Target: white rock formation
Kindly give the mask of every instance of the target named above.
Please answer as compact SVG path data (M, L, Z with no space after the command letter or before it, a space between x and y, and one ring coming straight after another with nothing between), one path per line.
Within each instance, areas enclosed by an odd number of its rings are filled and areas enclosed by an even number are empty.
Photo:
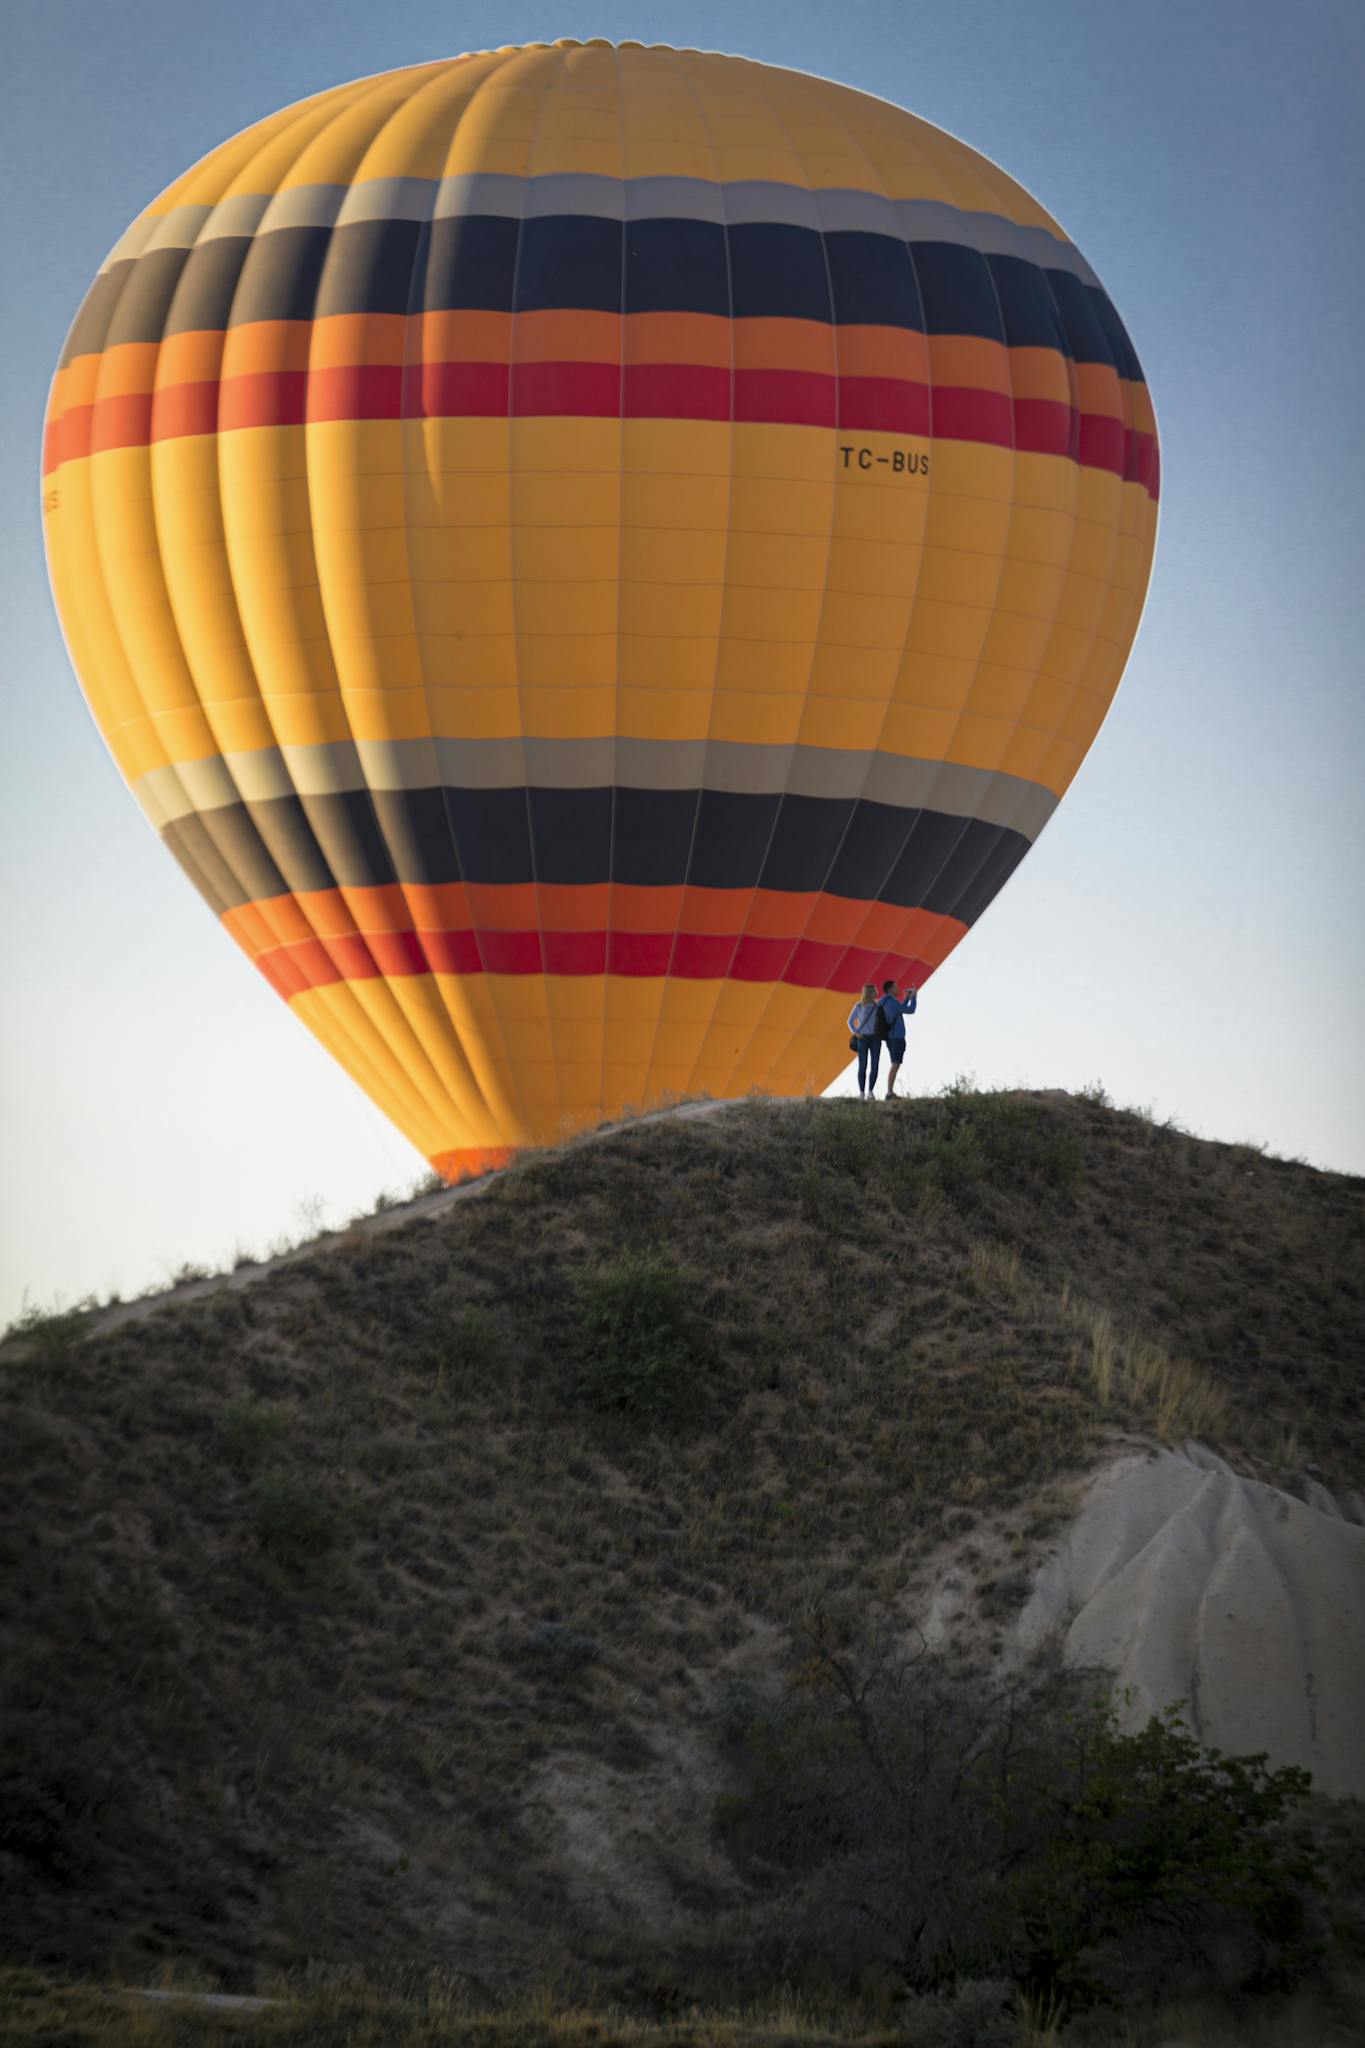
M1200 1740L1231 1753L1267 1752L1273 1765L1296 1764L1312 1771L1315 1789L1339 1796L1365 1794L1365 1521L1358 1499L1340 1505L1318 1485L1309 1506L1270 1486L1239 1477L1216 1456L1192 1444L1184 1451L1125 1457L1098 1474L1058 1551L1045 1564L1017 1624L1019 1647L1030 1647L1060 1628L1069 1661L1108 1667L1129 1699L1121 1706L1125 1726L1136 1727L1171 1704L1182 1703L1185 1720Z

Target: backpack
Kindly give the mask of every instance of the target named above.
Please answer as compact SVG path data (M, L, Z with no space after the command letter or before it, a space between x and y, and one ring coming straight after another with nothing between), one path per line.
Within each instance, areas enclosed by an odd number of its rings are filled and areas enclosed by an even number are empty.
M878 1000L876 1008L875 1035L881 1041L887 1040L892 1034L892 1028L888 1020L885 1005L888 998L884 997Z

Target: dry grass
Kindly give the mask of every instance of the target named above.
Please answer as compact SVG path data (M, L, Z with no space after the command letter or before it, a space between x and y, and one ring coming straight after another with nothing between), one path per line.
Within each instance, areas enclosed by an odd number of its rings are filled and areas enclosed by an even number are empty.
M133 1988L70 1982L34 1969L0 1970L0 2048L917 2048L918 2043L943 2048L944 2034L931 2007L928 2025L918 2027L913 2008L899 2003L880 2021L843 2010L820 2010L788 1995L745 2009L693 2008L648 2019L619 2007L575 2008L542 1991L512 2011L480 2009L457 1980L434 1977L406 1988L380 1992L345 1971L318 1988L282 1985L267 2006L223 2009L189 1995L148 1999ZM1016 2002L1015 2048L1287 2048L1357 2048L1358 2028L1339 2002L1309 1991L1292 1997L1156 2002L1142 2012L1097 2014L1067 2027L1057 2013L1023 1997ZM978 2048L960 2035L952 2048Z
M735 1908L736 1880L710 1833L716 1703L735 1674L773 1678L811 1606L849 1632L892 1613L917 1559L1088 1465L1117 1430L1170 1438L1194 1433L1287 1484L1286 1453L1320 1463L1329 1486L1360 1482L1365 1428L1359 1384L1362 1184L1169 1133L1094 1100L956 1092L935 1103L745 1105L709 1120L653 1123L526 1164L435 1219L345 1235L235 1293L224 1289L109 1328L33 1323L0 1353L0 1438L8 1458L0 1615L10 1954L65 1969L140 1974L175 1956L242 1990L273 1969L384 1956L413 1969L459 1964L491 2005L546 1975L572 1996L700 1997ZM706 1343L668 1353L690 1373L688 1399L653 1414L588 1398L595 1331L584 1288L622 1258L667 1273Z
M1158 1438L1166 1444L1189 1440L1213 1441L1223 1437L1228 1421L1229 1397L1211 1374L1170 1352L1149 1336L1116 1326L1110 1311L1076 1298L1064 1287L1060 1303L1061 1311L1078 1334L1078 1361L1090 1376L1100 1407L1106 1414L1119 1410L1145 1415Z

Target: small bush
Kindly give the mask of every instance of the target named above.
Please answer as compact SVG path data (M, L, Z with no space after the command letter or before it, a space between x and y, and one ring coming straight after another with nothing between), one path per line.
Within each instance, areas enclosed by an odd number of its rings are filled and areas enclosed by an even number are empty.
M272 1475L260 1482L255 1492L254 1525L258 1545L274 1562L296 1571L315 1565L336 1548L343 1534L343 1521L335 1505L321 1493L288 1477Z
M279 1443L287 1426L286 1417L278 1411L255 1403L241 1401L228 1403L219 1417L219 1435L225 1459L237 1472L254 1471Z
M599 1642L560 1623L544 1620L533 1625L520 1649L526 1657L546 1667L565 1672L580 1669L600 1661L602 1650Z
M103 1859L99 1820L114 1797L114 1786L105 1773L73 1758L62 1742L71 1738L71 1730L60 1726L55 1730L6 1728L5 1764L0 1770L0 1855L32 1874L52 1878L66 1885L88 1877Z
M987 1174L991 1163L974 1122L964 1119L928 1141L915 1163L916 1177L919 1182L927 1181L960 1206L969 1204Z
M953 1992L912 1995L901 2004L897 2017L910 2048L1016 2048L1019 2036L1018 2024L1011 2011L1012 1987L1008 1979L964 1980Z
M477 1307L466 1307L458 1312L436 1317L421 1330L415 1348L415 1363L433 1372L438 1389L443 1389L449 1380L459 1384L473 1370L488 1362L499 1349L500 1337L497 1327L487 1312Z
M1135 1959L1153 1977L1179 1960L1235 1956L1242 1981L1288 1986L1310 1965L1304 1901L1322 1883L1318 1857L1290 1817L1308 1792L1308 1774L1202 1748L1169 1714L1132 1735L1068 1672L991 1692L930 1656L879 1660L866 1670L817 1640L795 1688L775 1706L751 1700L739 1744L747 1764L747 1790L717 1807L717 1825L750 1881L769 1890L766 1946L776 1966L844 1974L896 1970L911 1993L943 1993L972 1978L1007 1976L1032 1998L1073 2010L1106 1999Z
M953 1132L966 1134L978 1148L995 1176L1062 1189L1078 1179L1084 1160L1084 1143L1078 1131L1052 1119L1038 1105L997 1093L949 1098Z
M678 1417L695 1403L699 1393L699 1376L709 1362L710 1349L690 1284L676 1265L661 1253L626 1254L610 1265L596 1269L579 1283L575 1305L582 1362L575 1392L595 1406L648 1419Z
M33 1306L26 1308L4 1331L0 1342L22 1341L27 1347L31 1357L46 1365L63 1364L71 1358L88 1330L96 1306L92 1299L66 1308L56 1307L46 1310Z
M812 1151L820 1167L833 1174L864 1177L878 1170L883 1158L882 1136L877 1117L864 1103L835 1101L821 1104L815 1109Z

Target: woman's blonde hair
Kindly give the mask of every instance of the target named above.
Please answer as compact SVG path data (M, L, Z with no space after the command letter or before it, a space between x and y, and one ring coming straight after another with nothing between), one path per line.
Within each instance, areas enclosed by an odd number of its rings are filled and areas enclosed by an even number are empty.
M874 984L870 983L863 984L861 999L865 1002L875 1000L877 992Z

